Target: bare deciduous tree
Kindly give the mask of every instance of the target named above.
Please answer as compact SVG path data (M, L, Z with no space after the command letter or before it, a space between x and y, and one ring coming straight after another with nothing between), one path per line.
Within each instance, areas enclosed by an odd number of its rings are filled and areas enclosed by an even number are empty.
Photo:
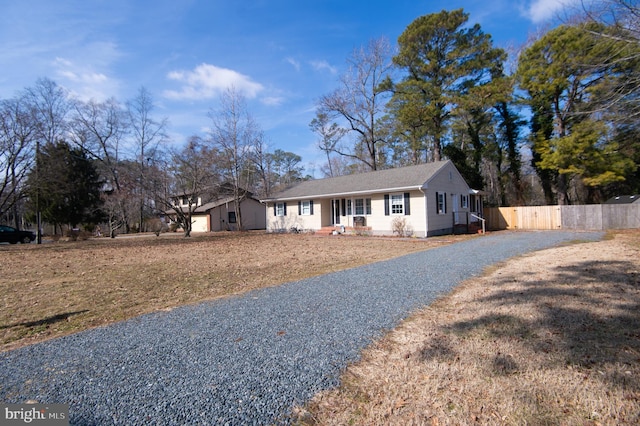
M65 134L68 128L68 123L67 119L72 107L71 101L66 91L52 80L46 78L38 80L34 86L26 89L25 94L25 98L32 108L35 120L38 125L38 141L41 143L48 143L55 144L60 140L65 138Z
M173 152L168 169L172 182L172 190L164 192L165 196L161 194L156 194L155 198L159 200L167 210L174 214L178 223L184 231L184 237L190 237L192 229L192 216L198 205L198 200L207 194L215 184L217 180L217 174L215 169L216 155L198 136L193 136L182 150Z
M32 112L22 97L0 101L0 174L0 216L12 219L16 228L21 228L21 221L18 212L19 203L23 200L26 195L25 181L28 173L32 166L34 143L37 136L37 127Z
M595 2L582 0L578 14L589 21L615 27L623 31L616 35L600 33L603 37L615 37L619 40L623 40L635 44L640 44L640 6L638 0L603 0Z
M355 50L347 61L349 65L347 72L340 79L341 87L332 93L321 98L318 103L318 115L325 114L329 119L338 118L345 121L345 128L357 135L354 145L351 150L341 150L336 144L331 149L341 155L355 159L365 164L371 170L376 170L380 165L379 150L384 141L382 134L378 132L377 123L384 113L387 93L381 89L381 83L387 79L392 68L390 43L384 38L369 41L367 46Z
M149 181L146 173L150 163L156 160L160 152L161 146L166 139L166 130L168 119L165 118L157 122L152 116L152 112L154 108L153 98L146 88L141 86L136 97L127 103L127 116L128 126L130 130L135 147L137 161L139 169L139 231L142 232L146 214L150 213L149 202L147 195Z
M54 144L60 140L64 139L68 126L67 116L71 108L70 99L67 92L53 81L47 78L43 78L38 80L34 86L26 90L24 95L31 108L37 126L36 149L36 158L39 151L40 145L45 143ZM35 203L37 230L37 243L40 244L42 240L42 235L38 191L36 191Z
M318 112L316 118L313 119L310 124L310 129L320 137L318 141L318 146L325 154L327 158L327 168L328 170L327 177L333 177L338 175L334 169L334 163L331 154L340 150L337 148L339 142L346 133L348 131L341 127L335 122L330 124L330 121L327 113Z
M108 211L110 215L109 219L110 223L125 227L125 231L129 232L129 207L126 201L133 195L131 186L122 184L123 174L121 162L123 140L127 132L127 124L121 106L115 99L112 98L104 102L97 102L93 100L86 102L75 102L73 117L71 121L72 135L72 141L86 152L89 157L99 163L99 170L106 181L105 185L106 193L114 199L110 201L105 200L105 205L109 207Z
M273 177L273 158L269 151L269 148L265 137L259 137L256 142L251 160L258 176L258 182L254 182L253 187L257 190L257 194L261 197L266 198L270 197L273 191L274 182Z
M252 180L252 164L251 160L256 146L262 142L263 134L253 117L249 114L244 96L232 86L222 94L219 109L210 111L209 115L212 124L210 138L212 148L218 151L224 176L228 183L232 185L237 225L239 230L243 229L242 220L241 203L247 196L247 190Z
M598 114L607 114L619 122L636 121L640 113L640 5L638 0L611 0L589 1L582 0L579 5L572 10L576 13L568 20L571 25L578 26L600 39L600 44L606 45L605 50L609 55L601 57L601 63L592 65L606 67L610 69L608 78L602 82L601 89L595 94L600 100L593 105L592 111Z

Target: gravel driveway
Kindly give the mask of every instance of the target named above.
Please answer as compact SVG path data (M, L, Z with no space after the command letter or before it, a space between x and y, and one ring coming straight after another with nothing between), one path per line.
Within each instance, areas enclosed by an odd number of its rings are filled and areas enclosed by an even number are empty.
M0 401L7 403L37 402L70 404L70 424L170 425L187 424L261 424L288 423L287 417L292 405L303 403L318 391L338 385L340 373L348 363L356 360L362 349L415 310L428 304L463 280L481 273L484 267L520 254L556 245L564 241L601 239L603 233L549 232L502 232L398 258L249 293L245 295L156 313L0 354Z

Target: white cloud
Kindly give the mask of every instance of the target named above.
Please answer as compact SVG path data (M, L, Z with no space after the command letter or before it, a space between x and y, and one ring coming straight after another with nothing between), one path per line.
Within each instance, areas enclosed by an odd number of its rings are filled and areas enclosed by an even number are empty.
M296 71L300 71L301 67L301 66L300 62L291 57L287 57L286 60L287 62L293 66L296 70Z
M202 100L212 98L229 88L232 87L241 92L248 98L255 98L264 87L250 78L233 70L219 67L209 64L203 63L191 71L186 71L182 70L170 72L167 76L170 80L174 80L183 84L180 90L168 90L164 91L164 96L171 99L180 100Z
M318 60L316 61L311 61L310 63L313 68L317 71L321 71L326 70L330 72L332 74L337 74L337 68L333 66L330 65L327 61L323 60Z
M265 105L270 106L278 106L282 105L285 100L285 98L277 96L267 96L269 97L264 97L260 99L260 102Z
M60 84L68 89L72 95L82 100L88 100L93 99L99 101L103 101L113 95L113 90L118 84L103 73L96 72L89 64L79 65L71 60L57 56L53 63L57 75L61 80Z
M574 6L580 2L580 0L533 0L526 11L526 15L533 23L541 23L555 18L565 9L571 6Z

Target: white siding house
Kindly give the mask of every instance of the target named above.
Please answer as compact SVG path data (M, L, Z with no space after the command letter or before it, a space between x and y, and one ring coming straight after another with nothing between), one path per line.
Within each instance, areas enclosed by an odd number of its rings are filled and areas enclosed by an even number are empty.
M413 235L420 237L448 234L460 230L467 230L482 213L482 204L479 191L474 191L469 187L452 162L442 161L406 167L302 182L263 201L267 206L266 227L268 232L280 232L298 229L316 231L333 227L337 230L348 229L362 229L374 235L392 235L394 231L394 219L401 218Z
M234 197L226 197L202 205L200 198L196 208L193 210L191 219L192 225L192 232L211 232L228 230L233 231L238 230L238 225L236 215L236 203ZM243 230L262 230L266 228L265 207L260 201L250 196L242 200L240 205L242 217ZM174 208L187 209L189 205L181 203ZM170 217L175 214L170 210L165 213Z

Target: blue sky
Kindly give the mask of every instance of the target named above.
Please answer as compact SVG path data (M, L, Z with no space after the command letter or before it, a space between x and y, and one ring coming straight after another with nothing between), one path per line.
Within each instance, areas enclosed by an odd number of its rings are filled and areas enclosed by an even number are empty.
M218 106L221 92L231 84L247 98L249 111L262 127L272 148L295 152L302 157L308 171L317 175L323 157L315 146L316 138L307 125L315 117L315 100L337 88L337 79L344 70L346 60L353 50L383 35L393 43L409 24L420 15L461 8L470 14L470 23L480 23L484 32L492 35L496 46L510 50L517 49L534 33L549 26L557 17L563 5L577 0L394 0L390 1L276 0L0 0L0 98L8 98L44 77L50 78L79 98L102 100L113 97L123 102L134 97L141 85L150 91L156 103L155 117L169 119L169 134L176 145L194 134L203 134L209 124L208 112Z

